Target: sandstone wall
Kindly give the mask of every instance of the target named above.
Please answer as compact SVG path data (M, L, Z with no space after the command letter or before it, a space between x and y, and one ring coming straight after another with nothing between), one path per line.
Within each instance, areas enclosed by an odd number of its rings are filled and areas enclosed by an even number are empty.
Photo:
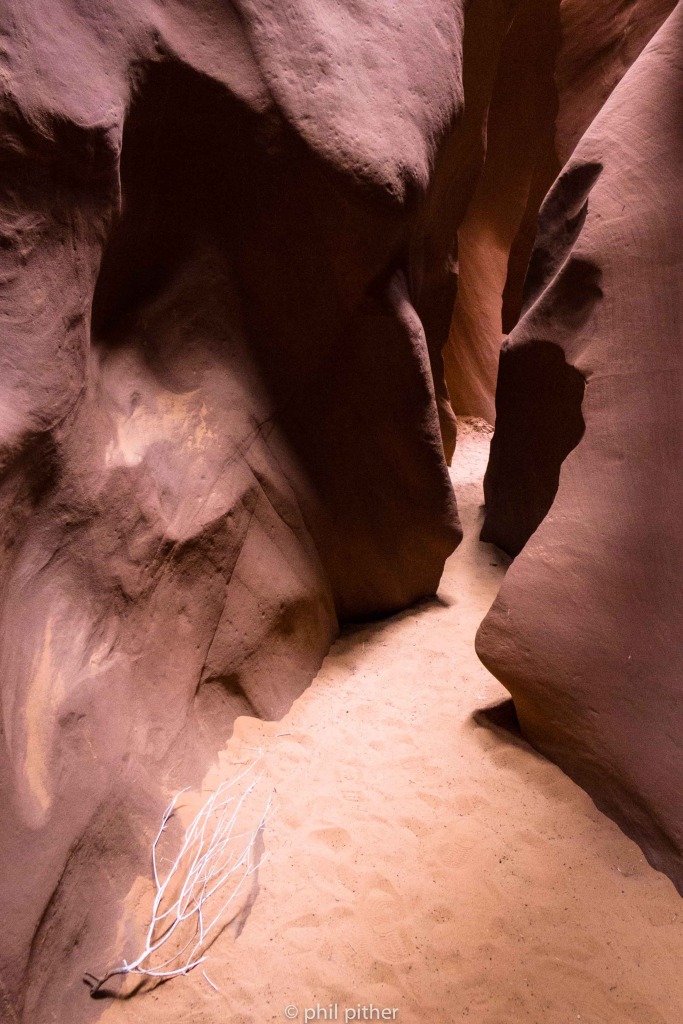
M504 41L486 127L486 159L476 192L460 224L458 292L444 357L448 389L455 413L495 420L495 385L501 339L513 329L521 310L523 285L534 240L539 207L556 177L612 90L675 5L673 0L610 0L597 4L589 0L523 0L516 5L510 29Z
M415 240L429 229L428 199L437 155L462 113L462 10L453 0L414 3L275 0L65 3L5 4L2 122L0 432L0 670L2 703L0 861L3 1012L33 1024L83 1013L81 973L110 958L123 896L136 874L147 872L150 836L168 792L199 780L240 713L278 718L312 678L342 621L392 612L432 593L461 532L443 454L429 353L416 307L423 257Z
M512 693L523 731L534 744L575 778L683 891L683 787L680 614L683 597L683 548L680 525L683 436L681 408L681 330L683 241L680 229L680 199L683 182L683 7L679 5L621 82L575 150L544 205L526 287L524 314L501 354L497 399L498 418L486 483L487 514L482 537L518 555L478 636L479 657Z

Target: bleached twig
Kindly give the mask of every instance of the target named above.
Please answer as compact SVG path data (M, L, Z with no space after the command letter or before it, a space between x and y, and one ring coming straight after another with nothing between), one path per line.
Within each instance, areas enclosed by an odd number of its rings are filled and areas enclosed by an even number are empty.
M202 973L204 977L207 982L211 987L213 989L220 995L220 990L216 984L210 979L205 970L203 970Z
M179 852L166 873L159 870L158 846L185 790L176 795L163 813L160 827L152 846L151 856L155 895L143 951L135 960L110 970L101 978L89 973L85 975L92 996L96 996L108 980L118 975L142 975L150 978L165 979L186 974L206 960L206 949L218 934L227 909L263 861L254 857L255 844L272 811L272 795L255 827L235 834L235 826L246 801L253 792L262 775L256 776L238 797L234 789L254 768L260 758L260 754L232 779L222 783L206 801L186 830ZM175 951L163 958L173 947L168 944L175 935ZM234 851L238 840L245 841Z

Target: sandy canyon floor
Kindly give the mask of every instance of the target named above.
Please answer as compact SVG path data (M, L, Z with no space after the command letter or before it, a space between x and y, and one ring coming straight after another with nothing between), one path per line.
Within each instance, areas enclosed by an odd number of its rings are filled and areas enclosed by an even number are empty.
M350 630L334 647L311 687L278 724L240 718L208 786L262 749L266 791L275 788L278 808L265 835L267 859L260 868L256 896L214 942L206 967L134 998L102 1004L105 1024L264 1024L271 1021L323 1019L336 1004L337 1020L377 1019L374 1010L402 1024L519 1024L679 1024L683 1018L683 904L668 879L649 868L641 853L560 770L537 755L506 724L506 692L477 661L473 646L475 631L494 598L506 567L497 550L477 542L489 433L465 424L452 472L465 532L464 542L447 564L438 599L387 621Z

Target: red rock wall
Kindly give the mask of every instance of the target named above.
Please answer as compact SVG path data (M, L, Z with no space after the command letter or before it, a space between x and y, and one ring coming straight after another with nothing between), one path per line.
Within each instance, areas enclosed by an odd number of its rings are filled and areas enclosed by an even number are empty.
M455 441L440 352L448 335L458 275L457 231L466 214L477 229L461 232L463 297L469 269L481 265L466 238L475 237L518 130L533 142L512 178L497 232L492 283L478 321L488 333L509 265L525 265L523 241L549 181L554 103L568 140L613 86L577 59L588 100L574 110L571 87L574 51L565 38L555 66L556 91L508 123L505 111L537 97L550 72L538 49L555 54L557 23L527 1L464 4L453 0L174 0L4 5L0 155L0 910L3 916L0 1004L11 1019L76 1021L74 995L84 966L105 961L115 930L122 897L144 864L165 791L196 782L243 712L277 719L309 682L343 621L383 614L435 593L445 559L461 536L444 459ZM570 372L554 342L550 371L543 361L528 372L557 382L559 407L567 408L556 429L540 495L517 496L519 517L509 518L521 544L552 501L560 462L582 431L583 368ZM635 51L660 17L632 22ZM490 156L474 207L470 208L486 156L487 110ZM609 50L619 78L622 49ZM547 426L549 409L533 412Z
M675 0L612 0L598 4L584 0L520 0L504 41L486 127L486 161L474 196L459 226L458 292L449 335L443 354L447 384L453 407L458 414L478 416L495 421L495 387L501 338L513 328L520 314L523 284L534 239L539 208L549 188L612 90L672 9Z
M416 241L430 229L429 195L437 156L462 114L460 3L278 2L117 3L22 4L6 7L0 229L2 262L0 644L2 691L0 886L4 934L0 972L7 1011L26 1021L75 1020L74 998L84 966L102 963L116 928L117 903L147 863L150 828L171 789L196 782L242 712L277 719L310 681L343 620L392 612L436 591L445 558L459 541L459 523L444 459L427 343L415 306L425 256Z
M621 82L579 144L544 205L526 287L525 310L502 353L497 396L498 418L486 484L487 513L483 537L518 555L479 634L477 648L484 663L511 691L525 736L582 784L683 892L683 709L681 703L680 610L683 599L683 553L680 524L683 436L681 409L681 330L683 243L680 228L680 199L683 182L683 6L679 5Z

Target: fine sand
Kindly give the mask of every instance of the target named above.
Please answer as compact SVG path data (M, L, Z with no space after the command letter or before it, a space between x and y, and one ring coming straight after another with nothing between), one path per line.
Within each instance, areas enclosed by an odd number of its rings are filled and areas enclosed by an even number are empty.
M504 690L479 663L472 647L476 629L494 597L506 567L498 551L477 541L489 432L464 423L452 472L465 532L464 542L448 563L437 600L384 622L349 630L333 649L314 682L280 723L241 718L206 786L237 771L236 765L263 749L263 799L274 788L278 807L265 835L266 858L241 913L215 941L204 968L131 999L102 1004L105 1024L262 1024L293 1019L336 1019L392 1019L408 1024L467 1020L468 1024L679 1024L683 1019L683 905L668 879L649 868L641 853L560 770L533 752L514 732Z

